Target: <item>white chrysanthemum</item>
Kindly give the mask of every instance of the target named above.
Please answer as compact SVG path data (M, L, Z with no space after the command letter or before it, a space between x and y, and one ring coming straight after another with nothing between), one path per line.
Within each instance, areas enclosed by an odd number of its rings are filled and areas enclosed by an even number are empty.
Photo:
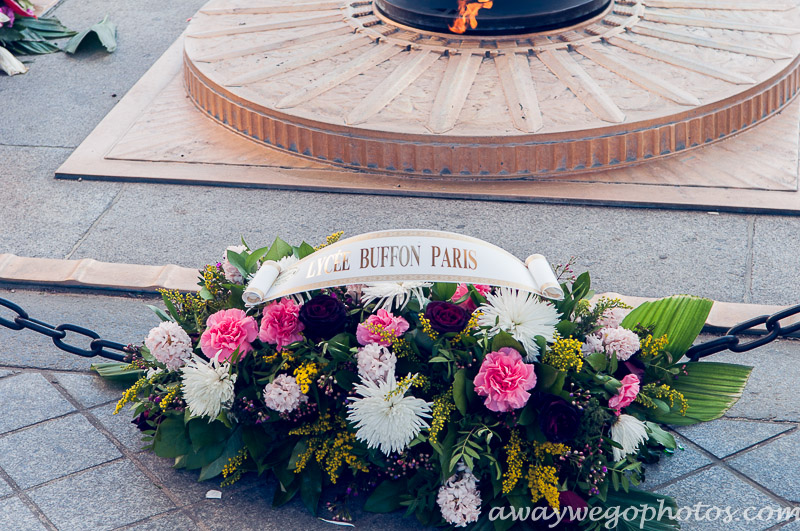
M281 271L285 271L289 269L296 264L300 259L293 255L289 255L282 258L277 262L281 269Z
M302 403L307 401L308 397L303 394L295 378L286 374L281 374L276 377L274 381L265 386L263 394L266 406L276 411L285 413L293 411Z
M635 453L640 445L648 440L649 436L645 424L634 417L626 414L621 414L615 423L610 427L610 433L612 440L620 444L622 449L613 447L613 458L615 462L620 460L629 454Z
M469 470L452 476L438 490L437 500L442 516L447 522L456 527L466 527L469 523L476 522L480 515L481 502L480 493L477 488L477 479ZM457 479L460 474L461 478Z
M196 356L192 356L191 360L181 369L183 384L183 396L191 413L196 416L207 416L211 421L218 416L222 408L230 406L235 396L234 391L234 384L238 375L229 373L230 363L220 363L214 359L208 363Z
M348 405L349 412L348 419L357 428L356 439L367 443L368 448L378 447L386 456L393 452L401 452L418 434L424 428L428 428L428 423L422 418L430 418L431 404L421 399L406 395L408 383L400 389L393 373L384 381L364 380L362 384L354 384L354 389L361 398L352 398L352 403Z
M227 251L233 251L237 253L241 253L247 249L244 245L239 245L235 246L231 246L227 247L224 258L222 262L222 268L226 278L232 283L243 283L243 277L240 271L231 263L229 261L227 257Z
M480 306L478 310L483 313L478 320L478 325L490 327L489 333L490 337L502 331L509 333L522 344L527 353L527 361L534 361L538 354L538 347L534 338L541 335L549 343L554 342L555 327L559 321L559 314L553 305L541 301L532 294L507 288L501 288L494 293L486 295L487 303Z
M165 365L168 370L176 370L183 366L191 356L192 352L192 342L189 336L177 323L170 321L164 321L150 331L144 342L149 351L157 360Z
M362 290L362 301L366 306L372 302L377 301L377 305L374 311L381 308L391 312L393 307L398 310L402 310L410 301L412 296L417 298L421 306L424 305L425 297L422 289L426 287L431 287L432 283L424 282L409 281L407 282L383 282L369 283L364 286Z
M357 350L357 359L358 373L362 380L386 380L390 374L394 374L397 359L396 355L383 346L378 343L371 343Z

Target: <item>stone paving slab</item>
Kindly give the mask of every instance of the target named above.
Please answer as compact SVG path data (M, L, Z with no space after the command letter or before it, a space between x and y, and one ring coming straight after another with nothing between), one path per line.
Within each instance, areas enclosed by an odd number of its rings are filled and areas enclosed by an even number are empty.
M779 340L773 342L767 347L744 353L725 352L712 357L714 361L748 365L754 367L742 397L728 412L725 416L765 420L800 422L800 401L796 399L798 377L800 373L797 362L800 358L800 340Z
M180 513L171 513L162 517L133 525L117 528L118 530L133 531L165 531L169 530L180 531L195 531L200 529L193 521L184 514Z
M129 450L133 452L138 452L148 443L142 442L142 434L131 422L132 416L129 409L125 408L116 415L113 414L115 408L115 404L111 403L94 408L89 411L119 442Z
M721 508L723 512L726 507L743 510L747 507L755 507L759 509L765 507L780 508L780 504L759 490L736 477L733 473L720 467L713 467L688 477L666 487L657 490L657 492L678 498L678 507L690 507L700 503ZM720 529L731 530L754 531L769 528L779 522L756 522L746 521L743 515L739 514L730 522L715 519L711 521L711 514L703 520L693 519L681 522L681 528L685 530L711 530L716 531ZM701 515L706 515L709 507L701 508Z
M3 497L8 495L12 493L12 489L10 485L4 480L0 478L0 497Z
M563 262L577 255L579 271L591 270L595 289L641 296L663 296L687 292L722 301L743 301L745 292L742 282L746 274L747 217L728 214L713 216L703 212L682 213L648 210L614 210L593 207L500 203L377 196L365 197L336 194L198 187L162 186L155 195L152 185L126 184L116 205L107 211L78 249L73 257L147 264L173 263L194 268L219 259L227 246L238 243L242 235L252 245L270 244L277 234L291 243L305 239L315 245L336 229L349 236L376 230L407 228L430 228L453 231L490 241L523 258L533 253L542 253L552 262ZM244 227L239 216L216 216L211 222L207 213L209 204L258 205L250 214L253 222ZM694 268L693 275L685 275L685 265L710 254L719 257L715 269ZM131 204L148 216L130 216ZM319 216L302 216L304 212L325 213ZM563 219L570 219L568 231L563 228Z
M72 372L55 372L51 374L53 381L60 385L78 402L85 408L89 408L105 403L118 401L122 393L128 386L122 383L105 379L94 373L89 374Z
M171 501L154 485L144 475L131 461L123 460L89 470L40 487L29 492L30 497L59 530L79 531L84 530L107 530L138 521L165 511L174 507Z
M122 456L115 446L98 431L81 414L74 414L28 428L0 438L0 465L19 486L24 489L118 458Z
M793 424L755 422L726 419L720 419L715 421L691 426L675 428L677 431L717 457L723 458L759 443L765 440L795 428Z
M800 432L794 432L770 442L751 451L745 453L730 460L729 464L772 491L790 501L800 503L800 473L800 461L798 461L798 445L800 445Z
M0 500L0 529L5 529L17 531L49 531L41 522L20 499L15 497Z
M71 412L74 408L41 374L28 372L0 380L0 405L0 433L4 433ZM0 328L0 337L2 337L2 328Z
M26 309L30 316L54 325L68 323L90 328L100 334L102 338L126 344L141 342L152 327L158 324L158 319L146 304L157 304L160 298L135 296L102 296L95 294L16 290L12 293L9 289L0 288L0 297L9 299ZM27 330L15 331L0 326L0 365L9 366L66 370L88 370L91 364L106 360L85 358L56 349L48 337ZM83 348L88 348L88 338L72 335L67 340ZM7 318L11 313L3 310L2 315Z
M696 449L683 438L679 436L675 436L676 441L679 445L673 455L665 455L655 464L646 466L646 479L642 487L648 489L652 489L656 488L660 485L693 471L708 465L712 462L710 458L701 451Z

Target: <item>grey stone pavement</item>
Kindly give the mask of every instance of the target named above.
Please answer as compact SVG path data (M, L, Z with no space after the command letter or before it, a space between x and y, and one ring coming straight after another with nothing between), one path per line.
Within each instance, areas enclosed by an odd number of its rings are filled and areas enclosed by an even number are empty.
M63 0L53 12L67 25L81 29L109 14L119 27L119 49L114 55L91 49L71 58L62 54L33 58L29 74L0 80L0 253L53 258L88 258L116 262L197 266L219 259L223 249L243 236L253 244L268 244L277 234L290 241L318 242L336 229L352 235L371 230L412 227L450 230L489 240L522 257L536 251L561 263L575 254L579 270L591 270L596 289L646 297L688 292L721 301L784 304L800 303L798 268L800 217L446 200L148 184L54 181L53 172L182 31L188 19L206 0L83 0ZM0 530L333 529L308 515L297 502L276 511L269 506L275 484L248 478L224 492L221 500L204 499L214 482L196 483L196 474L173 470L168 462L145 453L127 414L111 415L122 390L88 372L91 361L60 352L44 337L0 328ZM800 342L782 340L748 355L724 354L714 358L756 365L745 396L722 420L677 431L683 449L650 470L646 487L678 497L680 505L715 505L740 511L732 523L686 521L687 529L767 529L784 525L774 521L746 521L741 513L746 507L784 507L800 503L800 407L796 391ZM154 302L143 295L51 292L0 288L0 295L24 306L32 316L53 323L67 322L92 327L106 338L127 343L141 341L156 319L144 305ZM416 525L397 516L357 515L357 527L365 529L413 529ZM800 523L790 523L782 529L800 530Z

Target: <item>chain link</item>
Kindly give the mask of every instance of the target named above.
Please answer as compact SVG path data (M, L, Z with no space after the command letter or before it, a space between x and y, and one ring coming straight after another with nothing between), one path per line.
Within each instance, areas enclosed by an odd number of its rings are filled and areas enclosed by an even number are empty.
M52 325L40 320L31 318L27 312L18 305L4 298L0 298L0 307L5 307L17 315L11 319L0 317L0 326L16 331L27 329L51 338L55 346L64 351L84 357L94 357L98 356L116 361L124 362L130 360L130 354L133 350L132 346L106 340L100 338L99 334L89 329L71 324ZM82 348L72 343L64 341L68 335L82 336L91 340L88 348Z
M763 315L740 323L729 329L724 336L693 346L687 351L686 356L693 361L727 350L738 353L749 351L771 342L780 337L787 337L800 332L800 321L786 326L781 326L781 321L800 314L800 304L780 311L772 315ZM766 326L766 334L756 339L745 342L741 342L741 336L759 334L764 334L763 330L756 328L762 325Z
M130 359L130 354L133 350L132 346L110 341L100 338L99 334L87 328L70 324L52 325L30 317L26 311L18 305L6 299L0 298L0 307L5 307L17 315L12 319L0 318L0 325L15 331L27 329L51 338L55 346L64 351L85 357L93 357L98 356L117 361L126 361ZM800 304L780 311L772 315L764 315L740 323L728 330L725 335L694 346L687 351L686 356L693 361L727 350L738 353L749 351L769 343L780 337L786 337L800 332L800 321L786 326L781 325L781 321L800 314ZM69 333L91 339L88 350L65 341ZM762 336L744 343L740 336L762 334ZM758 327L763 324L766 329L766 335Z

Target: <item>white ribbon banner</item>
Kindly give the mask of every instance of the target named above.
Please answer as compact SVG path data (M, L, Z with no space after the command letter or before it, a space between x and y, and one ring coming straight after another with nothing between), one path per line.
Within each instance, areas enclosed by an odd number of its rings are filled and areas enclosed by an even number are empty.
M242 296L246 304L253 305L307 291L337 286L381 282L422 281L468 283L506 287L535 293L550 299L563 299L564 294L547 260L541 254L530 255L524 263L510 253L497 246L475 238L448 232L425 230L392 230L369 233L342 240L309 255L284 271L273 261L265 262L250 282Z

